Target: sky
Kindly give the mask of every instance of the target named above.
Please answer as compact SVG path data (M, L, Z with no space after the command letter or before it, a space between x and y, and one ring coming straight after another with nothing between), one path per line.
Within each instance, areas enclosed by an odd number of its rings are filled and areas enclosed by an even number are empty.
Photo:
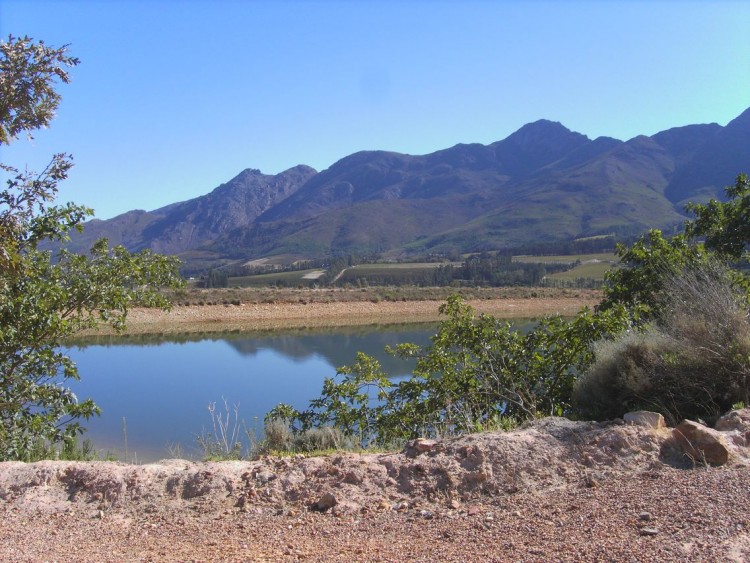
M93 207L97 218L106 219L135 208L150 210L207 193L249 167L273 175L301 163L322 170L360 149L425 154L461 143L493 143L537 119L551 119L589 137L608 136L623 140L693 123L727 123L750 106L750 1L607 0L593 1L388 0L322 1L262 0L91 0L0 0L0 37L27 35L53 46L70 45L69 52L82 62L72 70L72 84L59 86L63 99L51 128L2 148L0 163L39 171L54 153L71 152L77 164L60 190L60 202L71 201Z

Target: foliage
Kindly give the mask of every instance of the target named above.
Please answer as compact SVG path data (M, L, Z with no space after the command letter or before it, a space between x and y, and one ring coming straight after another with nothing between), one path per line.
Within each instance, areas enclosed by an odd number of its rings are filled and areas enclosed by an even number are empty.
M69 74L66 68L75 66L79 63L78 59L67 54L67 45L57 49L46 46L43 41L35 42L28 37L16 38L10 35L7 42L0 42L0 145L7 144L22 132L27 132L47 126L53 117L60 101L61 97L54 87L56 80L69 83Z
M642 408L659 411L674 425L684 418L712 420L739 402L747 403L750 398L750 326L748 319L747 293L737 288L727 270L716 261L703 266L685 270L664 280L664 291L660 298L661 318L641 332L628 333L614 341L597 345L596 361L591 368L577 383L573 399L585 414L598 418L620 417L627 411Z
M44 460L87 461L105 460L108 461L116 461L116 457L110 453L102 454L95 449L93 443L88 439L84 439L81 443L76 436L75 438L62 442L59 446L53 445L42 439L35 440L28 451L27 461L32 462Z
M311 401L309 410L298 412L283 404L270 412L268 418L290 419L297 431L328 425L335 426L365 445L375 442L380 444L420 436L458 433L504 423L502 418L521 420L552 414L561 415L570 411L570 399L576 375L591 362L590 342L613 335L627 327L629 320L624 308L618 307L596 314L584 309L572 322L556 316L543 319L536 328L525 334L511 329L510 325L491 316L475 314L472 308L454 295L440 309L446 316L430 346L423 350L412 344L400 345L395 352L398 356L418 358L412 377L396 383L391 382L376 360L359 352L356 363L339 369L340 381L326 379L320 398Z
M616 252L623 267L611 270L605 276L605 298L598 308L603 311L619 303L636 312L648 316L658 316L660 299L665 289L664 285L669 276L677 274L687 268L706 263L709 255L701 244L692 244L686 234L679 234L666 239L658 229L652 229L629 247L618 245Z
M202 287L209 288L224 288L228 287L229 283L229 278L226 272L221 270L210 269L203 280Z
M263 439L259 441L251 451L253 457L264 455L290 453L299 454L297 453L308 454L315 452L328 452L354 449L352 441L347 437L341 429L331 426L325 426L318 428L310 428L304 431L295 433L291 431L289 421L285 419L273 419L266 422L264 426Z
M706 247L724 257L737 260L746 257L747 246L750 241L750 178L745 174L739 174L736 179L735 185L724 189L730 201L720 202L712 199L708 204L689 204L686 208L695 214L696 218L687 225L686 232L690 237L704 237Z
M75 364L57 348L62 339L104 322L119 330L123 328L128 308L136 304L167 307L168 303L157 288L180 285L176 259L160 256L148 251L130 255L123 247L109 248L106 240L97 241L88 256L42 250L39 245L46 241L64 242L72 229L80 229L85 218L92 213L88 208L70 203L60 206L50 205L57 194L59 183L66 178L73 163L68 155L58 153L41 173L23 172L2 164L2 169L8 176L5 188L0 190L0 302L0 459L28 459L39 439L51 445L62 442L68 445L82 429L77 421L97 414L99 410L90 398L80 402L64 381L79 378ZM28 39L11 39L0 47L0 85L4 92L0 108L1 144L6 144L23 131L47 125L59 101L54 85L54 79L69 80L63 65L77 64L77 60L67 56L66 48L52 49Z

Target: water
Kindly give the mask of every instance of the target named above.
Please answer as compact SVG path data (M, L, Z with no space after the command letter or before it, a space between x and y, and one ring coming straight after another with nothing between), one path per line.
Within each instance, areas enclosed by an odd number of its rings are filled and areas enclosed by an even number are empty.
M299 409L306 408L310 399L319 396L324 378L334 376L338 366L354 363L356 351L362 351L378 358L387 373L395 377L409 375L412 363L386 355L384 347L409 342L425 345L435 330L435 325L394 326L340 329L321 331L294 331L198 337L178 337L178 341L166 339L118 339L100 340L69 348L67 352L78 365L81 380L70 384L80 399L92 397L102 410L102 416L82 422L96 448L130 461L147 462L171 456L179 445L183 457L200 458L196 437L205 431L213 432L207 405L215 401L218 412L224 413L224 398L232 410L237 404L240 417L250 429L260 428L265 414L281 401Z

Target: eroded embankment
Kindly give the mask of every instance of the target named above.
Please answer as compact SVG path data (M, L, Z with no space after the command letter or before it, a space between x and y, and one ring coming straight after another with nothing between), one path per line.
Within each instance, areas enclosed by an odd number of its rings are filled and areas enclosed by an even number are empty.
M717 469L693 462L680 453L671 430L627 425L621 421L604 425L547 418L510 433L486 433L439 441L412 441L403 452L383 454L339 454L311 458L297 457L214 463L171 460L140 466L103 462L0 463L0 560L151 561L196 560L290 561L307 560L354 561L570 561L631 560L668 561L745 560L750 554L750 534L747 443L750 414L744 413L723 436L732 449L729 463Z

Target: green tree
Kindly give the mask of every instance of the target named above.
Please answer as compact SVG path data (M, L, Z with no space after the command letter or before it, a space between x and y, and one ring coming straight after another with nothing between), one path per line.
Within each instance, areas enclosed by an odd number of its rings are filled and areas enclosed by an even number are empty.
M713 199L706 204L689 203L687 209L695 214L696 218L686 225L686 233L692 238L701 237L705 238L705 246L710 249L727 258L737 260L746 258L747 246L750 241L750 178L745 174L738 174L734 186L730 186L725 189L728 198L728 202L720 202Z
M616 305L623 305L629 309L637 316L653 317L658 315L662 301L660 297L664 290L665 280L689 267L696 267L707 262L709 255L702 244L694 244L685 233L666 238L659 229L652 229L629 247L622 245L617 246L616 252L620 259L621 267L610 270L605 276L605 298L597 309L606 310Z
M338 369L341 380L326 379L320 398L311 401L309 410L298 412L282 404L267 417L291 420L297 432L332 424L363 444L375 442L386 444L394 440L479 430L504 418L523 420L542 415L561 415L570 411L573 385L578 374L593 361L591 342L615 335L628 326L629 318L624 307L614 307L597 315L585 309L571 321L555 316L543 319L536 328L526 333L515 330L506 322L484 314L479 315L457 296L453 296L440 308L444 318L430 346L424 349L412 344L400 345L395 352L401 357L418 359L412 377L393 384L375 360L359 352L355 364Z
M99 410L91 399L80 401L64 382L79 377L75 364L59 350L59 342L79 331L106 323L118 330L123 329L128 308L136 304L164 307L169 305L157 288L180 285L177 260L147 251L131 254L121 247L110 248L106 240L97 241L88 256L40 249L42 241L64 242L73 229L81 230L83 221L93 213L86 207L70 203L60 206L53 205L59 183L65 179L72 165L69 155L58 153L41 173L24 172L7 165L0 165L7 178L0 192L0 392L0 460L29 459L30 453L40 440L50 444L70 441L83 430L78 421L98 414ZM77 64L77 59L68 56L66 47L54 49L26 38L11 38L0 44L0 146L6 145L20 134L48 125L61 99L55 90L56 82L68 82L68 68Z

